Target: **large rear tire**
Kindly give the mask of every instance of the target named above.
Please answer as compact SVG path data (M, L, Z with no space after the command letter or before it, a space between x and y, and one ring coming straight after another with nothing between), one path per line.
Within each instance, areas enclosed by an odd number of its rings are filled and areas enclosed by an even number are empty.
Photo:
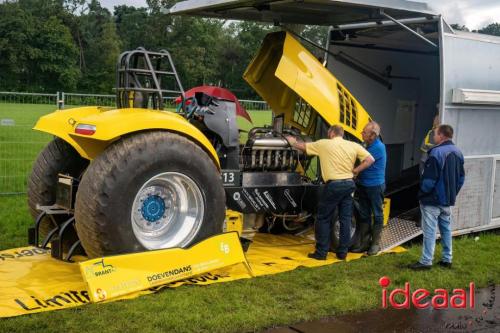
M338 208L334 214L331 238L330 251L335 252L340 244L340 224L338 212ZM353 211L351 219L351 228L350 232L351 242L355 241L355 237L360 237L356 233L357 221L359 221L359 210L358 203L353 199Z
M75 212L77 233L88 256L94 257L172 247L185 247L215 234L222 232L225 213L225 195L218 169L207 153L195 143L179 135L162 131L137 133L123 138L108 148L91 163L83 177L77 193Z
M31 215L35 220L40 213L36 205L47 206L55 204L56 198L56 190L58 179L58 174L65 174L77 178L79 178L87 166L89 161L81 157L75 149L70 144L59 138L55 138L41 151L33 165L32 171L28 180L28 204ZM44 219L40 226L40 241L49 231L55 227L49 219ZM64 217L55 215L55 219L58 224L63 223Z

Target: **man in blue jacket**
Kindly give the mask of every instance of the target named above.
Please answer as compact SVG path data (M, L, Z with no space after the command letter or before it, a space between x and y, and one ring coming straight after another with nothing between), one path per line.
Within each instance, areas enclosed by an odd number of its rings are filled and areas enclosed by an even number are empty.
M441 236L441 243L443 248L441 261L437 264L446 268L451 268L452 262L452 243L451 226L452 220L450 207L455 205L456 197L464 183L465 176L464 167L464 159L462 153L452 142L453 134L453 128L448 125L440 125L435 132L434 136L435 146L428 151L429 155L424 167L423 175L421 175L419 197L422 216L423 242L422 255L418 263L410 265L411 269L418 270L431 269L435 248L436 230L438 226Z

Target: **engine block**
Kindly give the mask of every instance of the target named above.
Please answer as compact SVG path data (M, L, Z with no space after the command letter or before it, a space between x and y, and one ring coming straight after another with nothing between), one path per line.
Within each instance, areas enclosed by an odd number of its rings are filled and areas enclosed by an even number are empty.
M278 133L269 128L255 128L250 131L248 136L248 140L242 151L242 157L243 167L245 171L295 171L299 161L306 160L305 154L296 149L292 148L284 136L284 134ZM294 131L288 131L285 135L291 135L295 137L299 137L304 140L300 135Z

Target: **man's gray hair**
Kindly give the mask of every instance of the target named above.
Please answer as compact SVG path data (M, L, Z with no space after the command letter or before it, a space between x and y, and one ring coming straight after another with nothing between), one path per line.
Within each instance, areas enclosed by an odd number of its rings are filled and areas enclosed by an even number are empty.
M367 124L370 125L371 125L371 129L372 133L374 133L377 137L380 136L380 132L381 132L380 126L377 122L373 121L371 121Z

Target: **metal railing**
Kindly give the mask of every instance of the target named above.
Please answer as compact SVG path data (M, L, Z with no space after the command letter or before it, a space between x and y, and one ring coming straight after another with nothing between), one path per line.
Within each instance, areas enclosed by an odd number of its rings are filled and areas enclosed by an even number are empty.
M43 93L37 93L15 92L0 92L0 103L5 103L28 104L48 104L57 105L58 93L53 94Z
M60 100L62 103L59 108L63 108L68 105L75 106L107 106L112 107L116 105L116 96L114 95L89 94L74 93L66 93L62 92Z
M57 92L52 94L46 93L7 92L0 91L0 103L27 104L49 104L58 106L59 109L63 109L68 106L90 106L94 105L101 106L107 106L112 107L116 105L116 95L98 94L68 93L64 92ZM251 100L246 100L240 99L239 102L246 110L270 110L269 106L265 101ZM167 108L175 108L175 97L163 97Z
M267 111L271 110L271 109L267 102L263 101L249 100L239 100L240 104L247 110L254 110L259 111L257 110Z
M63 102L61 108L69 105L74 106L92 105L105 106L116 106L116 96L114 95L81 94L77 93L61 93L61 99ZM245 100L239 100L240 104L247 110L270 110L269 105L265 101ZM175 97L164 97L164 104L165 108L175 108Z

